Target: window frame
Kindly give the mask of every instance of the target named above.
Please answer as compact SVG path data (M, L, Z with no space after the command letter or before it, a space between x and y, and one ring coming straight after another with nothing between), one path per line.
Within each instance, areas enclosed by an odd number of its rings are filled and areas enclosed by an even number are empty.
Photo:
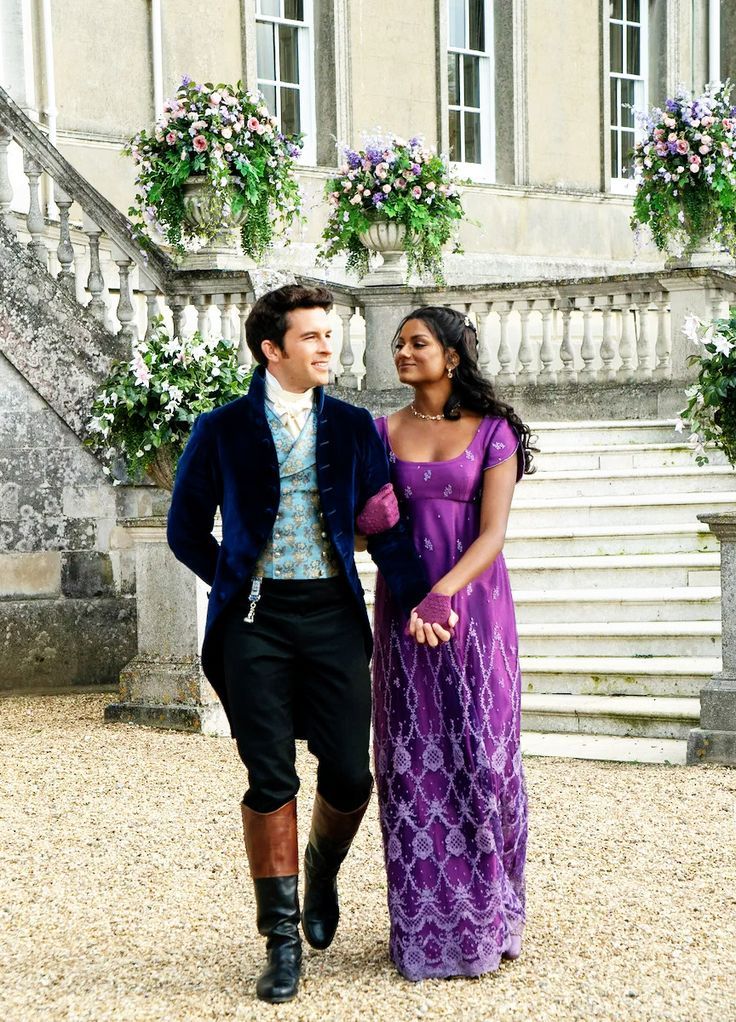
M290 26L297 29L297 48L299 64L299 80L296 90L298 92L301 129L304 138L303 149L298 161L303 165L315 166L317 149L316 130L316 93L314 77L314 48L315 44L314 21L314 0L303 0L303 22L275 15L263 14L259 12L260 2L256 0L255 7L256 47L256 89L261 92L261 84L274 86L277 94L277 110L269 112L278 118L281 126L278 110L280 85L292 86L294 84L281 81L278 76L280 59L277 41L274 50L276 76L275 80L262 78L258 75L257 28L259 23Z
M641 92L641 104L634 100L633 113L638 109L646 111L649 105L649 0L640 0L640 21L628 21L628 0L622 0L623 15L621 19L612 17L610 0L604 0L607 12L605 46L607 71L605 97L607 145L605 151L607 160L606 175L611 193L625 195L635 193L635 178L612 174L612 140L614 131L618 137L619 155L619 171L621 167L621 138L624 131L632 131L620 124L621 103L620 98L620 84L617 85L617 124L613 122L613 111L611 107L611 82L632 81L636 92L638 82ZM627 26L639 26L639 75L627 73ZM612 25L622 26L622 72L613 71L610 63L611 33ZM643 139L645 131L633 121L634 144Z
M445 0L446 46L443 87L446 100L445 116L449 152L449 133L450 113L458 110L461 114L461 135L464 143L464 111L480 112L481 163L474 163L451 159L452 168L460 175L480 182L493 183L496 177L495 124L495 45L493 0L483 0L485 44L485 49L481 51L452 46L450 42L450 0ZM449 93L449 63L452 54L479 58L480 107L464 107L464 73L459 75L460 104L451 104ZM465 12L465 39L469 40L469 0L463 0Z

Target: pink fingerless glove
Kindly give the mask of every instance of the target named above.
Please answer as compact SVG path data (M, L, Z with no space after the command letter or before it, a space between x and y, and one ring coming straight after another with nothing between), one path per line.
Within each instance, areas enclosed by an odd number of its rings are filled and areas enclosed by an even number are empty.
M426 623L439 625L446 629L450 629L449 620L451 609L451 598L446 595L430 592L421 602L416 608L416 615Z
M388 482L372 497L368 501L356 520L357 531L365 536L374 535L392 528L399 520L400 515L397 501L392 485Z

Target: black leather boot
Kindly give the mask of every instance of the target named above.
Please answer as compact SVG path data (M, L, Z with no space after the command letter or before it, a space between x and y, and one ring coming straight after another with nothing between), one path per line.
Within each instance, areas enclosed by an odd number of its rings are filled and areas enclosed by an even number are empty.
M339 920L339 906L336 879L341 865L347 854L367 808L368 800L359 808L349 813L342 813L332 807L317 793L314 805L310 835L304 858L305 880L304 903L302 917L302 929L309 944L315 949L324 950L332 943Z
M298 897L298 860L296 818L296 799L274 812L263 814L255 812L243 804L241 808L246 849L254 884L257 909L257 927L260 934L266 937L267 963L256 984L256 992L259 999L272 1003L281 1003L293 999L297 994L301 970L302 952L298 926L300 917Z

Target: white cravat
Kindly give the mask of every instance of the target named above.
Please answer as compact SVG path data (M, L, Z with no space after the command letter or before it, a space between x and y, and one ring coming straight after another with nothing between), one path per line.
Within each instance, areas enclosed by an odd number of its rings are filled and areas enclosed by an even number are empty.
M265 374L265 400L279 417L282 423L289 433L296 439L304 426L313 407L313 387L302 393L294 393L285 390L275 376L267 370Z

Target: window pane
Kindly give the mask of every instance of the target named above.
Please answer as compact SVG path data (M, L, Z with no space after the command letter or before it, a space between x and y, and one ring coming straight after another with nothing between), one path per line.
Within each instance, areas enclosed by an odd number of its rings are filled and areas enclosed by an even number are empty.
M480 108L480 58L477 57L463 56L464 72L464 95L463 106Z
M638 26L627 26L627 37L626 41L627 51L627 73L637 75L640 73L640 35L641 31Z
M465 0L448 0L449 6L449 45L452 47L465 48L466 44L465 33Z
M300 21L304 21L303 0L285 0L284 7L284 17L288 19Z
M632 177L632 164L634 155L635 135L633 131L625 131L621 133L621 158L622 168L621 175L624 177Z
M285 88L280 89L281 101L281 109L280 126L282 131L287 134L297 133L301 130L299 95L299 91L295 89Z
M610 118L612 127L619 125L619 106L618 83L621 80L611 76L610 81Z
M449 151L450 159L457 162L462 160L461 137L461 113L457 110L449 110Z
M635 123L633 107L635 103L635 82L628 80L621 80L621 116L620 125L633 128Z
M623 73L623 26L614 24L610 24L610 70L614 72Z
M623 16L623 0L611 0L609 8L609 14L611 18L621 19Z
M638 23L640 20L640 0L627 0L627 20Z
M270 23L258 22L256 26L257 37L257 74L259 78L275 80L274 26Z
M291 26L279 25L279 34L280 81L299 84L298 38L299 29Z
M473 50L485 51L484 0L470 0L469 7L469 48Z
M620 173L618 137L618 131L611 131L611 175L614 179L620 177Z
M464 116L465 134L465 162L470 163L481 163L481 149L480 114L466 112Z
M448 53L448 101L450 105L459 105L461 101L460 96L459 65L461 59L459 54L452 53Z
M276 89L274 85L260 83L258 83L260 91L264 94L264 100L269 111L273 115L277 115L276 100Z
M265 15L278 17L281 15L280 6L280 0L259 0L258 9L258 13Z

